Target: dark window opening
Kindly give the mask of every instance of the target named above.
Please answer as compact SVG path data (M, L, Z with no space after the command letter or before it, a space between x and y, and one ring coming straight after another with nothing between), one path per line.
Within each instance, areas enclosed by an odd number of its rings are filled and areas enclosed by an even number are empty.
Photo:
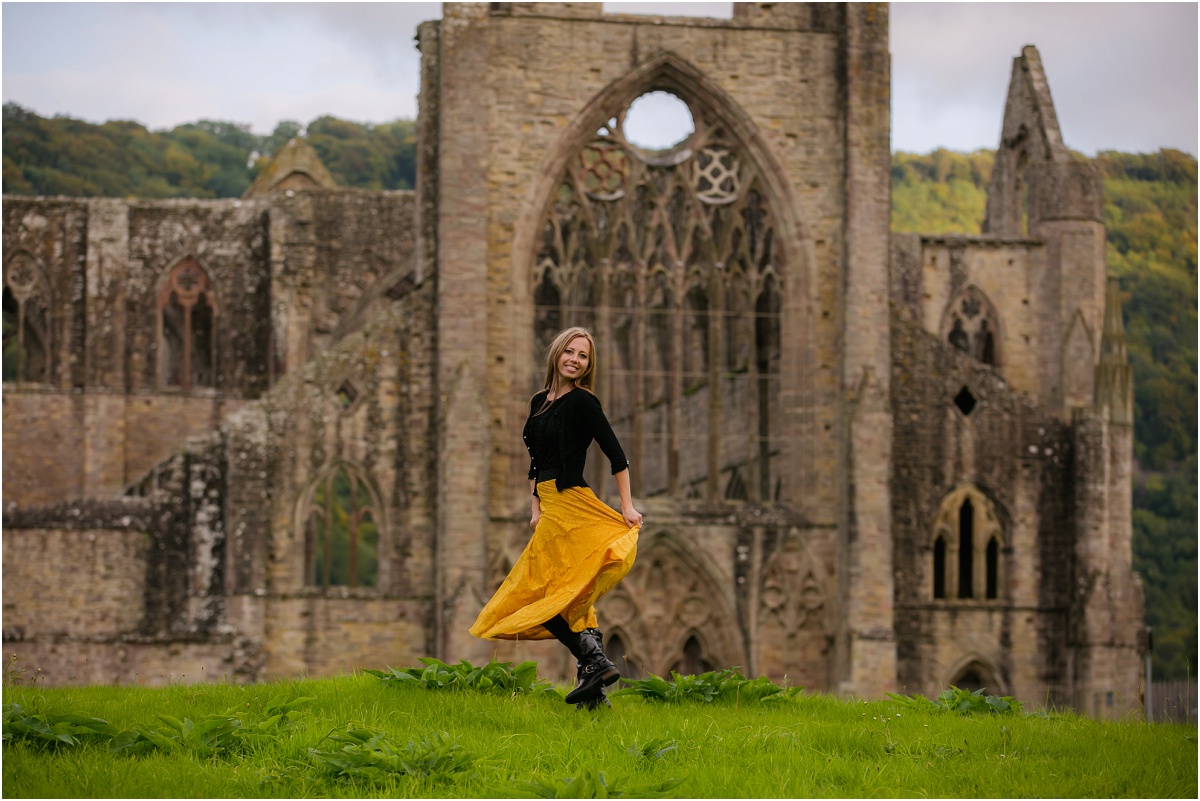
M14 258L9 268L3 291L3 381L46 382L51 381L50 360L51 349L49 321L49 295L39 271L29 256L21 254Z
M976 665L972 665L960 673L957 679L951 682L952 685L960 689L972 692L987 688L987 683Z
M335 393L336 398L339 405L343 410L348 410L354 405L360 394L353 382L347 379L339 387Z
M969 416L975 407L977 402L975 398L968 388L964 386L954 398L954 403L964 416Z
M935 541L933 551L933 596L936 600L945 598L946 543L943 537L938 536Z
M682 658L672 666L671 670L682 675L696 675L716 669L703 653L702 645L696 635L691 635L687 640L684 645Z
M986 599L994 599L998 597L998 570L999 546L995 537L989 539L986 550Z
M641 667L637 662L636 658L630 658L628 648L620 634L615 633L605 639L603 646L606 654L617 666L624 678L637 679L642 677Z
M959 514L959 553L958 598L973 598L973 533L974 514L973 505L969 498L964 500Z

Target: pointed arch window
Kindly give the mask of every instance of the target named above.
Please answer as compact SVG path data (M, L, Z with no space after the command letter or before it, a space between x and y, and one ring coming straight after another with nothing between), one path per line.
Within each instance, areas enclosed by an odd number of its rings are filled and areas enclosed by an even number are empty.
M32 256L24 251L16 253L5 267L3 292L3 382L51 382L51 356L52 352L50 318L51 294L46 276Z
M934 600L965 599L1000 600L1003 575L1002 553L1005 537L998 509L991 499L974 486L968 485L954 490L944 498L935 517L929 545L931 574L930 595Z
M941 599L946 597L945 588L946 556L946 539L940 535L935 538L933 549L933 587L932 591L934 599Z
M599 341L598 385L604 387L606 411L633 464L634 493L641 496L696 497L719 503L732 486L744 487L749 500L771 500L778 484L782 408L780 398L784 258L760 170L718 114L670 89L692 112L691 132L668 149L652 150L630 144L624 133L628 104L572 153L541 223L533 276L535 364L556 332L569 325L590 326Z
M216 321L218 310L216 295L207 272L192 257L180 261L165 277L157 299L158 344L159 348L159 385L165 387L179 387L186 390L196 387L210 387L216 385Z
M988 541L985 554L985 599L996 599L998 595L999 557L999 541L994 535Z
M978 287L970 286L957 295L948 307L942 326L942 336L947 342L981 362L993 366L1000 366L999 339L1000 330L998 316L993 306L986 296Z
M973 597L974 534L974 507L969 497L963 500L958 517L959 529L958 562L958 589L957 598L969 598Z
M379 586L380 527L378 523L379 509L377 498L365 476L359 469L347 464L337 464L325 471L311 486L302 513L306 533L305 564L306 583L310 586L325 588L340 586L355 588L369 588Z
M604 641L604 650L609 657L618 667L623 677L631 679L637 679L642 677L640 661L632 655L622 633L614 632Z
M702 643L696 634L692 633L688 637L684 644L680 658L671 666L671 671L683 675L697 675L717 669L707 657Z

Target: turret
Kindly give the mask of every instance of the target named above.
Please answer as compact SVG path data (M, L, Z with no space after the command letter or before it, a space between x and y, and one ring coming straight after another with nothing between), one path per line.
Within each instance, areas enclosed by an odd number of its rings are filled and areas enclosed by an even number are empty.
M1104 322L1100 346L1100 359L1095 369L1094 405L1098 410L1108 409L1109 424L1131 426L1133 422L1133 401L1132 376L1127 354L1127 346L1123 323L1118 281L1117 277L1108 277Z

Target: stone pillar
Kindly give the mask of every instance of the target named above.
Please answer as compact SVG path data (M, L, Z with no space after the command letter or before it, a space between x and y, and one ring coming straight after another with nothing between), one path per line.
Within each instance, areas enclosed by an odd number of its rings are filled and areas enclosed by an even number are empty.
M128 204L125 200L97 199L88 202L87 250L85 271L86 289L85 304L86 324L85 365L86 387L82 402L83 457L84 463L82 497L118 496L125 488L126 477L125 452L125 331L126 287L129 238Z
M444 660L478 659L489 650L468 631L482 605L486 579L487 490L490 452L487 388L487 317L489 109L480 83L487 80L489 57L486 3L446 3L438 37L438 114L436 270L437 360L435 369L438 441L436 627L435 653ZM423 199L432 175L421 178ZM452 137L439 135L444 131L454 132Z
M888 49L888 10L886 4L855 4L847 6L843 48L845 98L845 203L842 326L842 471L839 577L841 617L836 668L840 691L875 698L896 687L896 663L890 485L891 463L889 255L890 203L890 63Z

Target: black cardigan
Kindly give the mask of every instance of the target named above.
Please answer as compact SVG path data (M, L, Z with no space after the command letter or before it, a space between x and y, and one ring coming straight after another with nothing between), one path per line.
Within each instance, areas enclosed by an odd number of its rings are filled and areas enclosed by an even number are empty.
M603 411L599 399L586 389L577 388L554 400L543 412L548 390L539 391L531 400L529 416L524 427L523 438L531 456L528 478L537 482L555 479L558 492L571 487L588 487L583 475L587 450L594 438L608 458L613 476L627 468L629 463Z

